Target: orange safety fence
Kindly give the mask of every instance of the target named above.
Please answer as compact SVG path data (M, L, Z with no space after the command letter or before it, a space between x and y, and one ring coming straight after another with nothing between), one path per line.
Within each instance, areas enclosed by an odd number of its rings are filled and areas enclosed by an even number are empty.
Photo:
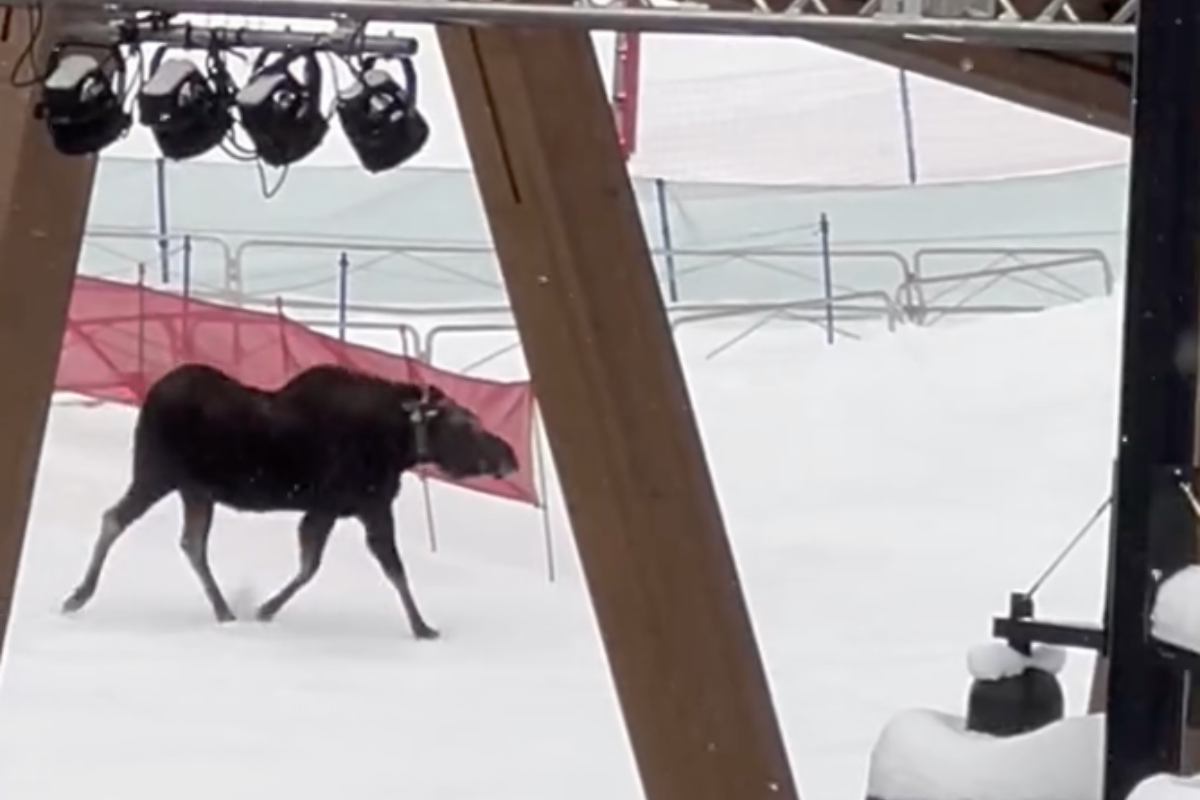
M421 467L415 472L479 492L538 506L533 447L534 396L529 381L501 382L461 375L439 369L417 359L338 340L287 318L281 311L275 314L226 306L135 285L79 275L73 291L56 380L56 389L110 402L137 406L155 380L180 363L197 362L216 366L250 386L276 388L302 369L321 363L337 363L360 368L392 379L433 384L479 415L485 425L515 448L520 464L520 471L505 479L450 480L431 467Z

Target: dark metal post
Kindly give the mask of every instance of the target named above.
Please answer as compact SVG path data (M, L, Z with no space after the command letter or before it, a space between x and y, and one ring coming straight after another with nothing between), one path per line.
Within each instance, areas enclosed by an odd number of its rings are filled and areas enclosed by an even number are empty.
M338 336L340 340L345 341L347 333L348 315L348 290L350 261L347 254L344 250L340 254L338 262L338 300L337 304L338 326Z
M155 160L155 187L156 209L156 222L161 275L162 283L170 284L170 250L168 212L168 193L166 181L165 160L160 157Z
M664 267L667 286L667 296L670 303L679 303L679 293L671 227L665 180L657 177L654 182L656 199L664 257Z
M192 345L193 334L190 322L190 300L192 288L192 245L191 234L186 234L183 239L182 285L181 290L183 300L182 319L182 334L181 338L184 358L189 361L192 357L193 349Z
M918 181L918 172L912 103L907 70L901 68L898 73L900 102L905 146L907 178L910 185L915 185Z
M825 310L827 343L832 345L835 341L835 334L832 268L830 246L830 229L827 215L823 212L820 216L819 227L822 261L824 302Z
M1150 645L1149 610L1155 588L1150 571L1188 547L1193 530L1187 515L1164 512L1179 497L1178 479L1191 479L1196 383L1197 272L1200 267L1200 80L1200 5L1191 0L1143 0L1139 14L1135 74L1120 419L1108 599L1109 672L1104 800L1124 800L1137 783L1153 773L1180 769L1184 683L1181 675L1165 666Z
M182 286L182 293L185 298L190 298L191 288L193 247L192 243L191 234L186 234L183 239L183 263Z

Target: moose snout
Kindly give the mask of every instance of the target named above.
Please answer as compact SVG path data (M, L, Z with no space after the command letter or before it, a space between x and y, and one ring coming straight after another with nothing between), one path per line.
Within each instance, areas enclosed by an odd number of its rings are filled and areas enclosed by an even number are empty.
M518 471L519 467L514 450L502 439L496 438L492 443L485 461L485 472L496 478L503 478Z

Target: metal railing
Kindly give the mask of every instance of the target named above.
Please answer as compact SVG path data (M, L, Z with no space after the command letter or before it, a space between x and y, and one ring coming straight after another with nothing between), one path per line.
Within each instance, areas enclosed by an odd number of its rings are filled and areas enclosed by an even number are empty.
M1056 305L1077 302L1102 294L1111 295L1115 286L1114 270L1106 254L1097 248L1041 248L948 247L918 249L914 254L912 272L895 293L895 302L910 320L920 325L931 325L942 319L954 316L1037 312ZM1025 290L1022 294L1033 296L1028 302L986 303L975 302L984 294L1005 283ZM1066 270L1100 278L1099 292L1090 291L1062 274ZM938 258L954 260L955 269L932 274L931 262ZM962 261L988 260L985 266L963 269ZM961 297L951 295L957 290L965 290ZM928 289L936 289L931 297Z
M1108 256L1099 248L930 247L916 249L909 257L889 249L673 249L654 252L664 274L659 275L674 328L690 320L725 320L758 315L754 329L773 322L796 322L822 327L829 339L856 336L849 328L863 322L884 322L890 331L903 322L928 326L947 318L1035 311L1112 292L1116 277ZM83 259L87 266L89 249L111 265L101 274L118 275L125 270L110 268L114 260L141 269L159 260L165 284L177 282L169 272L172 255L183 254L178 281L193 296L241 305L286 308L298 322L335 329L344 337L350 311L359 317L353 328L397 328L396 317L405 317L404 344L428 347L416 326L422 319L470 317L473 323L511 324L492 248L481 244L422 244L314 239L250 238L233 244L216 235L164 235L134 230L100 229L87 232ZM421 266L425 279L390 265L382 277L448 285L451 294L486 294L476 302L429 302L397 304L351 299L352 289L376 268L397 257ZM329 272L270 292L247 291L248 285L262 282L252 276L270 250L281 254L284 266L273 272L295 276L295 270ZM767 297L697 302L679 297L727 294L732 287ZM338 287L334 301L296 295L292 292L330 283ZM383 284L373 283L364 293L377 298L385 293ZM447 261L462 258L475 260L472 270ZM307 264L294 264L298 253L308 254ZM197 281L194 275L219 276L218 280ZM318 317L322 312L335 312L334 321ZM361 319L364 314L383 318L377 322Z
M204 258L203 250L215 250L221 281L212 283L230 295L240 294L240 272L234 249L219 236L199 234L159 234L115 228L94 228L88 230L83 240L80 257L81 263L89 267L89 273L101 277L135 277L155 264L159 266L158 280L164 284L178 283L186 289L193 285L195 275L194 264L198 258ZM107 268L96 269L98 261L106 262ZM176 256L179 262L176 270Z

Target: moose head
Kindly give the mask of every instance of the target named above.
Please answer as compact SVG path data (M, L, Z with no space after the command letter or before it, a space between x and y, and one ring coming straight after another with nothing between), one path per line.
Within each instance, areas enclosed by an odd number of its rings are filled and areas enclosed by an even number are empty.
M417 398L407 401L405 406L412 429L416 461L435 465L450 478L461 479L485 476L503 478L517 471L519 466L515 451L504 439L486 429L476 413L455 401L437 387L429 384L423 386Z

